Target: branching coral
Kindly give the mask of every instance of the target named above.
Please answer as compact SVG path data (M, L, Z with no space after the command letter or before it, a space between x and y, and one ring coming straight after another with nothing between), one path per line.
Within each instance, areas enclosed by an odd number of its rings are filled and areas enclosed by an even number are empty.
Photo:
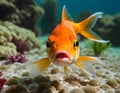
M1 91L3 88L4 83L5 85L6 79L4 78L0 78L0 89ZM2 76L2 72L0 72L0 77Z
M16 62L20 63L24 63L28 60L27 59L23 54L18 53L17 55L10 55L8 59L8 60L5 61L5 64L11 64Z

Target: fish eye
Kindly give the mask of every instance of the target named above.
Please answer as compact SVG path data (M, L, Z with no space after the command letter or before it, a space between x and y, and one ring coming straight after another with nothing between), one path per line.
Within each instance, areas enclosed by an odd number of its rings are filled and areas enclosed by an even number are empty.
M79 41L77 39L74 43L74 47L78 47L79 45Z
M49 48L50 46L50 44L48 40L46 43L46 47Z

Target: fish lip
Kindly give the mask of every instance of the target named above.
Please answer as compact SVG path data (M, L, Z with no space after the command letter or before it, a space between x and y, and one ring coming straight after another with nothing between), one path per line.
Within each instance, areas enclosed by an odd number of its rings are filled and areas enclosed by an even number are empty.
M70 56L68 52L64 50L59 50L55 52L54 60L55 59L57 59L62 61L63 60L70 60ZM63 56L62 57L62 55L63 55Z

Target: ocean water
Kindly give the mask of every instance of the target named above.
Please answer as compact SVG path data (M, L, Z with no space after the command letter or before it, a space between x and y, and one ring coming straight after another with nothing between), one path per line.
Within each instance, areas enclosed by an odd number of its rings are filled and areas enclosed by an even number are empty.
M55 6L55 8L49 4L47 5L50 7L47 7L45 12L46 12L42 19L42 21L40 23L40 27L42 30L42 34L45 35L47 33L51 33L51 32L60 21L61 19L61 14L63 6L65 5L69 13L75 22L78 22L83 19L96 12L102 12L104 13L103 17L105 15L109 15L107 19L106 16L103 20L102 25L103 23L102 30L101 32L99 28L101 28L100 23L98 26L96 30L97 34L101 35L99 36L106 40L110 40L113 44L114 45L120 45L120 37L119 39L120 30L119 32L120 28L118 24L120 23L120 22L116 20L120 20L120 17L117 17L116 14L120 13L120 7L119 9L120 1L120 0L115 0L117 1L111 0L56 0L57 4L57 9ZM43 2L48 1L46 0L36 0L36 4L40 6L43 4ZM82 17L84 18L81 18L81 13L83 13ZM85 12L89 14L86 16ZM111 33L107 33L104 31L107 31ZM105 25L108 24L109 26ZM50 0L53 1L55 0ZM43 9L45 6L44 4L44 6ZM56 13L55 15L53 14ZM53 8L53 12L52 10ZM42 4L41 3L42 1ZM113 25L114 24L116 25ZM103 32L105 33L102 33Z
M57 0L58 2L59 9L59 13L60 15L63 6L66 5L67 8L71 15L74 16L78 15L79 13L85 10L87 10L94 13L94 12L101 11L105 13L106 14L115 14L119 12L120 12L120 6L119 8L120 2L120 0ZM36 0L36 2L39 6L40 5L40 1L43 1L41 0Z

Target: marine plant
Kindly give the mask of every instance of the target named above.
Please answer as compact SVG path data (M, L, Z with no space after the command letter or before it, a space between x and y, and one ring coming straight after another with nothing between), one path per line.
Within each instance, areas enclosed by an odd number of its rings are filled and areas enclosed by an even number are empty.
M11 64L16 62L20 63L24 63L28 60L27 59L23 54L19 53L16 55L10 55L9 57L5 62L5 64Z
M107 43L103 42L105 43L97 42L93 42L92 45L93 50L95 55L98 56L99 55L106 49L112 45L111 43Z
M3 88L4 83L5 85L6 79L4 78L0 78L0 90L4 89ZM0 77L3 75L1 71L0 73Z
M26 42L22 40L17 38L13 38L12 42L14 43L17 48L17 51L23 54L25 51L29 51L30 49L29 44Z

